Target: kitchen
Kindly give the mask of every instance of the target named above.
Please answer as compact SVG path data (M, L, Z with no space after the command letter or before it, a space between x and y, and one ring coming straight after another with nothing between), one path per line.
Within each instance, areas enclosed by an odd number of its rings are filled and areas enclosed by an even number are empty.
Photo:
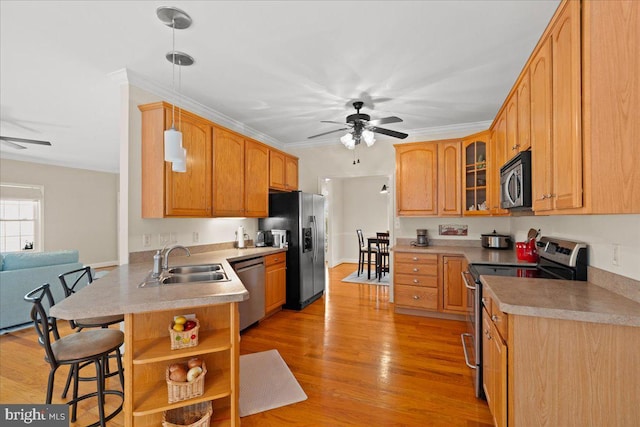
M440 224L453 222L467 224L469 233L466 238L479 240L480 234L496 229L513 235L516 241L523 240L529 228L541 228L545 234L572 238L585 241L590 245L590 265L600 269L638 280L638 265L633 261L639 257L638 214L624 215L517 216L501 218L497 217L485 218L470 217L456 218L424 218L394 217L390 229L394 238L409 238L415 235L415 228L426 228L434 239ZM253 235L257 229L257 221L249 219L185 220L174 219L152 220L142 220L138 214L141 210L140 172L135 165L140 164L139 149L140 122L135 113L138 105L159 100L159 98L142 89L131 87L128 103L132 117L127 128L133 142L129 147L128 163L130 168L124 181L128 190L128 201L124 203L127 220L123 223L128 230L121 244L120 255L144 250L145 235L157 236L174 234L178 243L193 244L195 240L214 243L233 241L233 230L243 224L249 234ZM336 160L340 151L313 148L293 148L290 153L299 157L299 188L311 192L317 191L319 177L334 176L348 176L353 173L350 163ZM393 146L389 144L377 144L359 152L360 160L358 175L389 175L392 182L395 168ZM483 128L463 129L433 129L433 135L422 135L419 140L444 139L450 137L462 137ZM346 252L341 259L354 259Z

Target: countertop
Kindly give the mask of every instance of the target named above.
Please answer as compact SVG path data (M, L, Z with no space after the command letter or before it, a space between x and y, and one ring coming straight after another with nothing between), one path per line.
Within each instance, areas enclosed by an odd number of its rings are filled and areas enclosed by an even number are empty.
M532 278L514 278L482 275L480 278L483 285L483 292L487 292L496 303L501 311L512 314L601 323L640 327L640 303L627 298L589 282Z
M247 299L249 294L229 263L255 257L286 251L286 249L267 247L261 248L230 249L196 254L186 257L178 249L170 255L169 264L173 266L210 263L221 263L225 272L230 280L225 282L178 284L147 287L137 287L152 270L153 262L123 265L111 271L106 275L67 298L57 303L51 309L51 315L63 319L69 319L144 312L202 306L233 302L240 302Z

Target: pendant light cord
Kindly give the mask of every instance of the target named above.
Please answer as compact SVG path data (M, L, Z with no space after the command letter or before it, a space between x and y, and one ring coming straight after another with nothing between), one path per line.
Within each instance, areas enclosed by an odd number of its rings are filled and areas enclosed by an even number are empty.
M174 94L174 101L172 104L172 128L175 129L175 52L176 54L175 47L175 18L172 18L172 90Z

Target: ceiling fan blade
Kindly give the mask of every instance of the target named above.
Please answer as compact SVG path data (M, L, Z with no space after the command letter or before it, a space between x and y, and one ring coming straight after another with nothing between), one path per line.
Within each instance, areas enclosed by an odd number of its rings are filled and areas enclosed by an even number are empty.
M408 134L391 130L383 128L375 127L376 126L368 128L368 129L373 132L382 134L390 136L397 138L404 139L408 136Z
M349 128L340 128L342 129L338 129L322 133L307 137L310 139L322 136L336 132L347 130L351 129Z
M13 148L21 150L26 149L26 147L3 139L4 140L0 140L1 143Z
M321 123L329 123L334 124L345 125L345 123L344 122L330 121L321 121Z
M403 120L400 118L395 116L391 116L389 117L383 118L369 121L368 124L373 126L378 125L394 123L402 122Z
M18 138L14 137L0 136L0 140L7 142L11 141L15 142L24 143L34 144L47 146L51 146L52 144L48 141L37 140L31 139Z

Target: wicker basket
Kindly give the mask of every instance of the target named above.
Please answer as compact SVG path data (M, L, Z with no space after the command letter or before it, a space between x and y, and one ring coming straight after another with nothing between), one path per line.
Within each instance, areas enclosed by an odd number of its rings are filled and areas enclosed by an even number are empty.
M169 331L171 342L171 350L179 349L197 346L198 344L199 328L200 324L197 319L187 319L189 320L193 320L196 322L196 326L192 329L188 331L177 332L173 330L172 325L169 325Z
M170 374L168 366L166 370L166 380L168 388L168 403L172 403L185 400L202 395L204 391L205 376L207 372L206 365L203 361L202 366L203 371L193 382L179 382L170 380L169 376Z
M210 422L213 411L211 402L207 401L167 411L163 412L163 418L162 427L206 427L210 425Z

